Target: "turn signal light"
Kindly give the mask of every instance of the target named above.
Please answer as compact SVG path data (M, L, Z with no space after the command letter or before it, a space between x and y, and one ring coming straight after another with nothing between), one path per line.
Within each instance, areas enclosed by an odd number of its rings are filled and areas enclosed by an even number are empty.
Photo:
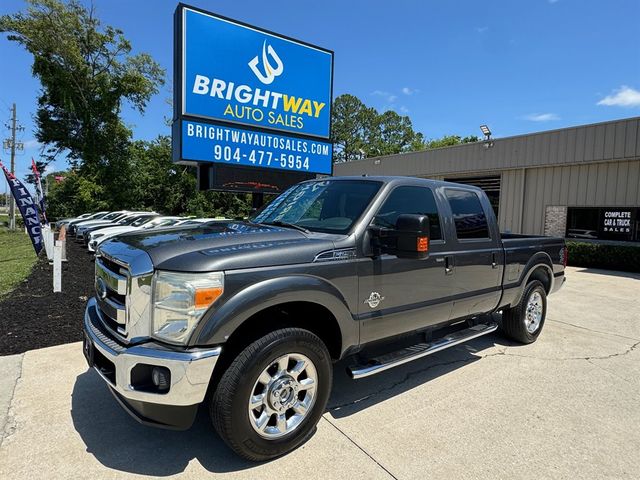
M207 308L222 294L223 290L221 287L212 287L210 288L203 288L195 290L194 301L196 309Z
M417 237L417 251L420 252L427 252L428 250L428 241L429 241L428 237Z

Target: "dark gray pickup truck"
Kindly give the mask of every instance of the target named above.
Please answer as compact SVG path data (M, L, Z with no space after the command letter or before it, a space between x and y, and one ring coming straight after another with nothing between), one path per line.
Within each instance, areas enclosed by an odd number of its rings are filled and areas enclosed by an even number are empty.
M248 221L228 221L123 235L101 245L96 256L95 298L90 299L85 311L83 348L89 364L99 373L124 409L141 422L171 428L189 428L201 403L208 408L214 427L231 448L248 459L264 460L286 453L308 439L324 411L332 386L332 363L346 357L352 378L363 378L500 329L510 338L527 344L536 340L544 324L547 296L563 286L567 252L563 238L500 234L489 200L480 189L456 184L404 177L345 177L308 181L292 187Z

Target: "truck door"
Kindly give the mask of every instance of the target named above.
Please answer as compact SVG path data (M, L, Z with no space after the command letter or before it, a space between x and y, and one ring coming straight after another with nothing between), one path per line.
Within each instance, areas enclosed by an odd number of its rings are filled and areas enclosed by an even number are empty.
M452 305L453 277L447 274L444 259L449 246L444 234L444 226L432 189L420 186L401 185L392 190L372 220L372 225L383 227L394 227L399 214L421 214L429 216L430 222L429 257L421 260L402 259L386 254L373 258L367 257L358 262L359 290L358 316L361 321L361 342L363 343L422 328L449 320Z
M504 264L503 251L499 232L493 211L487 200L480 191L451 187L445 187L444 192L453 221L452 230L453 254L448 261L452 264L454 283L454 297L451 318L455 319L489 312L496 307L500 299Z

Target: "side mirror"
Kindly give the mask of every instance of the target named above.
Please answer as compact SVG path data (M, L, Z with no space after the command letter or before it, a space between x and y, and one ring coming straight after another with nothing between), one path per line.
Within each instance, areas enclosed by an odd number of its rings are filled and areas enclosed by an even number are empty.
M370 227L369 231L372 233L372 250L373 256L378 256L383 253L394 255L399 258L422 259L428 257L430 224L428 216L415 214L402 214L397 217L395 228L390 228Z
M400 258L407 258L422 259L428 257L429 243L430 225L428 216L415 214L401 214L396 221L395 235L397 239L396 251L394 253Z

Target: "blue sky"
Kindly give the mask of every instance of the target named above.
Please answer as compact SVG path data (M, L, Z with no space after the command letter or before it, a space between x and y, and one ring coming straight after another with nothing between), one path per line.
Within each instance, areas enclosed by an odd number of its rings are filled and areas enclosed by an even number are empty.
M416 129L430 139L447 134L480 135L479 124L487 123L498 137L640 115L640 43L639 36L640 0L623 0L419 1L365 1L325 0L321 2L281 1L223 1L190 0L190 4L334 50L335 54L334 94L351 93L380 110L391 109L410 116ZM177 2L168 0L93 0L102 22L122 28L137 51L149 52L167 71L167 84L151 102L144 116L125 108L125 121L133 128L135 139L150 139L170 132L163 119L172 115L170 108L173 40L172 15ZM20 121L26 130L20 134L27 150L18 157L18 176L25 176L31 156L37 156L40 149L34 139L32 118L40 85L30 74L31 58L19 45L0 39L0 57L3 70L0 79L0 128L9 117L10 103L17 102ZM2 0L0 15L25 8L21 0ZM56 169L66 168L63 158L54 165ZM0 158L8 164L8 155L3 151Z

